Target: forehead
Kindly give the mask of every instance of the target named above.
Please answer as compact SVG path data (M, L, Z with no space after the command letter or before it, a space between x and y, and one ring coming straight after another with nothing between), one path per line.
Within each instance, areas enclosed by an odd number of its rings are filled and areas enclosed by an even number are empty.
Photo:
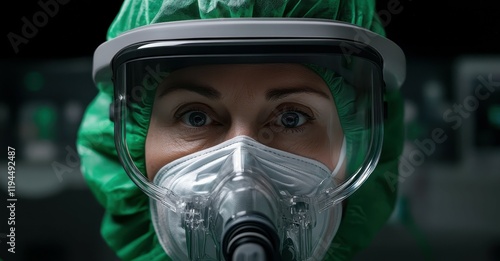
M197 82L212 81L236 81L240 82L249 81L254 83L265 82L280 82L293 81L308 82L312 84L317 84L324 83L320 76L306 66L301 64L293 64L274 63L270 64L227 64L209 65L193 66L180 69L172 72L165 80L170 81L180 80Z

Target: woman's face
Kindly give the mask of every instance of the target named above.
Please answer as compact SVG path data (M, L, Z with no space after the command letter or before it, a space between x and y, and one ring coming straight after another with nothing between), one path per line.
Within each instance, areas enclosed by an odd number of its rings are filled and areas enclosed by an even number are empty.
M334 101L326 84L321 77L303 65L295 64L233 64L229 65L210 65L189 67L172 72L157 89L146 142L146 165L148 178L152 180L160 168L176 159L216 145L237 136L246 135L265 145L319 161L326 165L332 171L337 164L343 139L343 135Z

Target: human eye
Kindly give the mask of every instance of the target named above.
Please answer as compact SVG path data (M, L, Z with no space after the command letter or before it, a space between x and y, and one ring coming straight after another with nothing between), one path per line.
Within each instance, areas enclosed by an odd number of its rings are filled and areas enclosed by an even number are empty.
M212 120L205 112L201 111L188 111L181 116L180 119L183 123L191 127L202 127L206 125L212 124Z
M309 122L315 120L311 113L308 113L304 110L300 108L287 106L287 107L281 109L277 116L275 118L273 125L287 130L293 129L297 129L301 127Z
M198 128L206 126L214 123L213 117L211 117L208 108L201 108L198 106L190 107L192 106L183 106L175 115L178 121L189 127Z

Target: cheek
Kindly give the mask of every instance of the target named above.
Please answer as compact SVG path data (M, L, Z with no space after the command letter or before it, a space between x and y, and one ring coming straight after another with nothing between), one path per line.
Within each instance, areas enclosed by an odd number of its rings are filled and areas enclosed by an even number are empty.
M149 131L146 139L145 154L147 176L149 180L153 180L157 173L163 166L172 161L183 156L183 150L176 145L173 140L169 140L156 134L154 131Z
M194 149L188 147L189 143L183 143L176 137L176 133L164 127L160 127L152 116L146 139L145 150L145 157L147 176L149 180L153 180L159 170L165 165L183 156L190 154Z
M175 160L214 145L212 144L215 139L199 139L189 140L185 139L185 133L181 132L174 127L167 127L157 123L154 117L152 117L146 139L145 150L145 157L147 176L149 180L153 180L159 170L167 164Z
M330 171L334 171L333 170L337 164L338 159L339 155L339 148L336 144L336 142L325 142L325 139L320 139L311 140L311 141L301 147L303 148L295 148L303 152L299 153L304 155L303 156L316 160L326 165Z
M326 134L322 135L318 132L317 135L312 135L307 138L295 143L291 144L286 144L289 146L277 146L278 149L285 151L308 158L313 159L322 163L327 166L330 171L333 171L338 162L342 140L331 140Z
M345 181L345 162L338 162L342 146L344 135L339 123L334 121L336 123L329 126L331 127L322 126L314 129L313 133L310 133L299 142L292 143L288 146L282 146L279 149L293 153L298 155L316 160L327 166L330 171L333 171L338 164L344 163L335 178L337 182Z
M336 175L335 178L337 185L346 180L345 169L346 165L345 158L343 162L339 162L340 155L342 144L342 137L329 142L325 142L325 140L318 139L313 141L301 150L309 154L304 156L311 158L320 162L326 165L330 171L334 170L338 164L343 164Z

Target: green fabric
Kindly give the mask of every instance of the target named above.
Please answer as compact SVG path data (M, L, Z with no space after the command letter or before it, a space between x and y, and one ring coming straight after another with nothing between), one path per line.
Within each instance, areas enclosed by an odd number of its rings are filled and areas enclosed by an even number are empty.
M153 229L147 196L136 187L126 174L118 161L113 138L113 125L108 116L109 106L112 99L112 86L98 85L99 93L89 105L86 111L79 130L77 144L81 162L81 170L91 190L106 210L102 223L101 232L104 239L122 260L169 260L160 245ZM345 21L367 28L384 36L384 29L375 13L375 1L363 0L341 1L337 0L323 1L301 1L243 0L237 1L207 0L193 1L179 0L151 1L125 0L119 12L109 29L107 39L111 39L124 32L136 27L158 22L228 17L295 17L322 18ZM386 179L387 173L393 176L398 173L398 158L402 150L403 134L403 112L402 99L399 93L389 93L385 98L388 103L389 117L385 124L384 145L379 165L363 186L348 199L341 225L325 260L350 260L358 252L367 246L380 228L385 224L393 209L397 193L395 185ZM140 144L144 144L152 101L147 94L143 104L132 108L132 126L126 130L131 130L127 137ZM139 163L144 156L144 147L135 147L130 153ZM144 169L144 161L137 167ZM327 83L327 75L322 75Z
M367 129L365 125L364 119L360 122L358 110L364 110L365 108L357 108L357 106L370 106L362 102L356 100L363 99L356 95L354 87L345 81L345 79L329 69L308 63L306 66L321 76L329 88L333 98L334 98L336 108L345 137L346 141L346 158L348 159L346 167L346 173L355 173L362 164L367 153L369 140L371 133L371 129Z

